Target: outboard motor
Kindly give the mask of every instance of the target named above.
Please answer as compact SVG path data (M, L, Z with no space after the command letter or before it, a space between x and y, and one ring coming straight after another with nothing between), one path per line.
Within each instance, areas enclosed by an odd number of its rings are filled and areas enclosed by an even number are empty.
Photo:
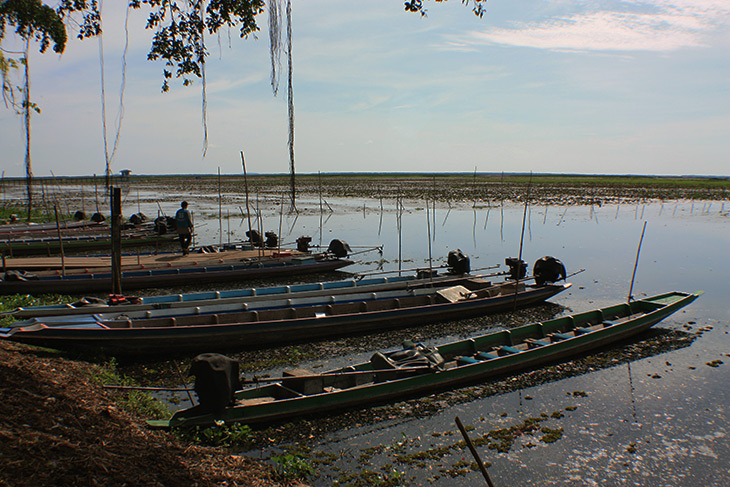
M464 254L460 249L456 249L449 252L447 258L447 264L450 273L455 274L466 274L470 272L470 260L468 255Z
M147 216L140 212L132 215L129 220L131 224L138 225L147 221Z
M169 221L166 219L170 217L160 216L154 220L154 227L157 234L164 235L168 232L168 228L172 230L176 229L176 223L173 223L174 227L170 227ZM174 218L171 220L174 222Z
M263 240L260 234L257 230L248 230L250 231L246 231L246 235L251 243L254 247L262 247L263 245Z
M199 355L193 359L188 376L195 375L194 389L198 396L200 410L207 413L212 413L218 416L222 415L225 408L234 402L234 392L242 388L239 376L239 363L231 358L215 353L207 353Z
M100 223L105 221L105 219L104 215L98 212L96 213L95 213L91 216L90 220L96 223Z
M547 283L553 283L559 280L566 280L566 271L562 262L554 257L549 256L545 256L536 261L533 268L533 272L537 286L541 286Z
M312 240L312 237L306 236L302 236L296 239L297 246L297 250L300 252L304 252L306 253L310 252L310 244Z
M74 221L82 221L86 219L86 213L83 211L79 210L75 212L73 216Z
M506 258L505 263L509 268L509 275L510 279L515 280L521 279L525 278L527 270L527 265L525 261L517 258Z
M327 252L334 254L336 257L341 258L347 257L349 252L351 252L351 249L345 240L335 239L330 242Z
M276 233L272 231L267 231L269 232L265 232L266 242L266 247L272 248L276 248L278 245L278 237Z

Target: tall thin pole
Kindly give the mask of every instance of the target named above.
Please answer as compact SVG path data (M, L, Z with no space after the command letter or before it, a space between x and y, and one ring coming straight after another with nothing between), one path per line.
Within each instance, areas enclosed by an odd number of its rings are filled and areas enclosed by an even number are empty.
M319 195L319 202L320 218L319 235L319 239L320 251L322 247L322 243L323 235L322 237L323 229L323 215L322 194L322 190L321 173L322 172L318 171Z
M525 203L523 212L523 216L521 234L517 266L518 266L518 269L515 282L514 306L516 310L517 302L517 297L519 290L519 282L523 264L522 262L523 246L525 228L525 224L529 202L531 184L532 176L532 171L531 171L527 189L526 194Z
M115 187L111 187L112 219L112 294L122 294L121 279L121 227L122 221L121 198L121 188Z
M290 158L290 179L291 201L292 209L296 209L296 194L295 171L294 144L294 113L293 90L293 82L292 43L292 25L291 0L287 0L286 10L287 20L287 47L286 51L287 55L288 79L287 99L288 111L289 127L288 146Z
M631 301L633 297L632 295L635 277L638 265L641 247L643 242L647 222L645 221L643 225L642 231L639 244L637 250L635 262L631 280L629 293L628 296L627 301Z
M281 252L282 231L283 211L284 200L284 196L283 192L281 196L280 207L280 217L279 221L278 238L278 242L277 251L280 256Z
M431 229L429 209L429 202L427 199L426 202L427 229L428 237L428 244L429 266L429 278L431 281L433 277L432 274L432 257L431 234Z
M95 194L96 212L98 213L100 212L99 207L98 191L98 187L97 183L96 174L94 174L93 177L94 178Z
M218 167L218 185L219 207L219 246L222 247L222 207L221 184L221 178L220 167Z
M494 486L489 476L485 466L482 461L468 434L459 417L455 416L455 421L464 439L466 444L476 461L479 468L489 487L494 487Z
M525 203L523 213L522 227L521 232L521 236L519 250L519 256L520 262L522 258L523 245L526 219L529 202L531 183L532 175L532 171L531 171L527 189Z
M252 230L250 213L249 200L249 191L247 181L247 173L245 163L244 152L240 151L242 163L244 178L245 189L246 207L247 208L246 212L248 221L249 235L249 239L253 244L252 235Z
M56 223L57 234L59 241L60 250L61 256L62 272L62 276L65 276L65 257L63 243L63 239L61 233L57 205L58 204L54 203L54 208Z
M398 236L398 275L401 276L402 262L402 219L401 206L402 208L400 190L396 200L396 213Z
M30 221L32 212L32 181L33 175L32 170L30 150L31 144L31 114L29 70L29 36L26 40L25 59L24 68L25 76L24 99L24 124L26 140L25 167L26 165L26 186L28 205L28 209L27 220Z

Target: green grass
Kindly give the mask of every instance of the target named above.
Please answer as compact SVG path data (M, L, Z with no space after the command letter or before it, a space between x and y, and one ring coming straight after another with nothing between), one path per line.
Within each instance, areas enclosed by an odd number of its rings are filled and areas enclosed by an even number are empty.
M32 296L30 295L16 295L0 296L0 313L11 311L19 307L25 307L47 305L71 303L75 298L65 295L49 294L47 295ZM0 326L3 326L16 320L10 316L0 318Z
M131 389L122 392L116 402L121 407L126 410L142 416L146 418L161 419L169 417L172 413L169 407L149 394L143 391ZM134 380L121 373L118 369L116 360L113 358L98 366L96 374L92 375L91 379L102 385L114 385L133 386L137 385Z

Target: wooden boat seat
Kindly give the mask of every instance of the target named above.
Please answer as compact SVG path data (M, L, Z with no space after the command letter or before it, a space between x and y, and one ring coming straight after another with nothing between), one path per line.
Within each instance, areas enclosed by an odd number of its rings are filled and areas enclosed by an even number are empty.
M477 290L491 287L493 283L489 280L486 280L482 278L470 278L466 281L470 289Z
M250 406L267 403L275 401L275 397L262 397L246 399L241 399L236 401L236 406Z
M573 338L573 336L561 333L552 333L548 335L552 343L571 338Z
M618 322L616 321L609 320L605 320L600 324L604 327L608 327L613 326L618 324Z
M582 327L578 327L573 330L576 336L577 335L581 335L589 333L593 331L592 329Z
M322 393L324 386L324 382L322 377L310 377L317 375L313 372L305 369L296 369L292 370L286 370L282 372L282 378L281 386L300 395L310 395Z
M498 356L494 354L486 352L478 352L475 356L483 360L491 360L497 358Z
M463 286L459 285L439 290L436 294L445 302L453 303L455 302L462 301L469 298L473 293L472 291Z
M481 362L481 360L479 360L473 357L461 356L455 358L458 365L468 365L475 364Z
M497 349L498 356L502 356L509 355L519 353L523 351L521 350L513 347L507 346L502 346Z
M528 338L524 340L528 347L528 349L532 349L537 348L544 346L549 345L549 341L542 340L530 338Z

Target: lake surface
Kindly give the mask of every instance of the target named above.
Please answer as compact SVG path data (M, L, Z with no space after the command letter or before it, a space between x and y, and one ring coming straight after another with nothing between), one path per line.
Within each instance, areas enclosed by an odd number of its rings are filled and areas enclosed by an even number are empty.
M726 485L730 460L728 435L730 366L730 216L723 202L671 201L627 205L550 207L529 207L522 235L524 206L472 207L472 203L431 206L422 201L404 201L400 224L394 201L329 199L321 206L318 197L298 200L299 214L280 214L276 196L267 200L263 228L277 232L281 220L283 242L292 242L302 234L325 246L336 237L356 246L383 245L383 253L357 254L358 263L346 269L353 272L392 270L403 269L423 267L444 265L448 251L459 248L470 256L473 269L503 264L505 257L518 257L522 239L522 257L530 264L546 254L562 259L569 273L586 270L570 278L572 289L549 300L559 306L544 312L570 313L626 301L644 221L646 225L633 290L635 298L670 291L706 291L695 303L656 326L660 332L675 331L647 356L632 357L635 341L608 352L618 357L567 378L557 370L553 377L525 387L509 387L510 380L531 383L529 373L500 382L492 394L487 384L363 412L345 415L326 423L324 434L313 419L312 433L267 450L247 453L261 458L298 448L316 466L317 476L309 481L314 485L371 485L400 478L400 485L472 486L483 483L480 473L468 467L474 461L466 449L455 447L461 438L453 421L457 414L469 429L470 438L492 438L479 449L495 485L565 485ZM407 335L432 343L458 338L467 332L481 331L479 319L462 328L453 323L429 327L433 337L414 330L334 342L329 348L347 350L326 360L306 360L300 366L316 370L368 358L376 345L396 348ZM196 203L200 243L243 240L249 222L241 217L242 200L227 203L219 223L216 199ZM487 446L500 431L512 427L514 442L503 453ZM556 441L546 442L542 431L524 432L528 418L539 418L539 427L563 433ZM496 319L515 320L505 314Z
M505 264L503 259L520 255L530 265L545 254L559 258L571 274L572 288L539 308L481 319L282 348L280 355L302 352L303 361L287 365L319 370L368 359L374 351L398 347L405 337L435 344L519 321L532 321L626 301L643 227L646 223L632 294L638 298L670 291L706 291L696 302L654 327L657 331L590 357L505 379L419 399L276 427L270 434L274 446L244 453L260 459L295 450L316 467L316 475L308 480L313 485L413 485L464 486L483 485L481 474L470 467L473 460L468 450L457 446L461 438L453 419L459 415L473 439L486 439L478 449L495 485L640 485L644 486L727 485L730 466L728 430L730 395L730 203L695 201L656 201L629 205L529 207L523 224L524 207L516 205L472 207L472 202L428 205L423 201L405 201L399 213L393 200L330 198L321 203L316 195L298 199L299 213L280 212L280 196L261 196L251 202L262 210L265 231L276 231L288 245L304 234L325 246L333 239L343 239L355 248L382 246L382 256L375 251L352 256L358 262L344 270L362 273L442 266L449 251L458 248L470 256L472 270ZM244 240L248 226L243 195L227 195L219 202L217 195L141 193L127 196L124 215L139 211L153 217L161 210L173 215L182 199L189 200L196 219L196 242L201 245ZM498 442L497 436L511 430L512 443ZM256 373L280 374L281 367Z

